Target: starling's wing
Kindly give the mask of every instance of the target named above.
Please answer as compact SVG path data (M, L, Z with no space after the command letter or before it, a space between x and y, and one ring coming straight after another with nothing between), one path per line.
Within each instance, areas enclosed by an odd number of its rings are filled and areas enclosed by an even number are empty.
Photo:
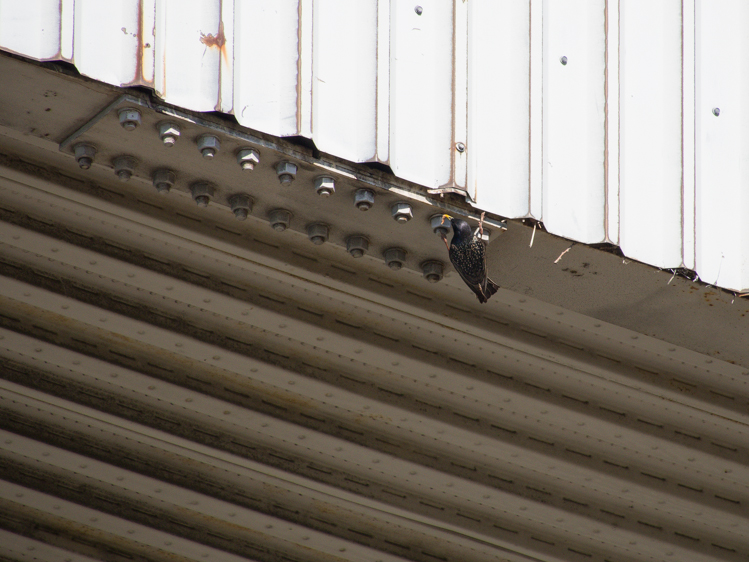
M475 238L468 243L456 244L451 244L449 250L449 256L452 263L456 270L464 281L476 294L481 302L485 302L484 288L486 281L486 263L485 250L483 242Z

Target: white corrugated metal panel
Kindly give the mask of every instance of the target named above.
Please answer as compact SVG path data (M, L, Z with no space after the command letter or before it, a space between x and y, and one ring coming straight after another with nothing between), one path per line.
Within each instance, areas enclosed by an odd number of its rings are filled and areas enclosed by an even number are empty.
M355 162L383 162L398 176L434 191L464 192L479 209L510 218L535 217L552 233L587 243L614 242L629 256L660 267L695 269L703 280L736 290L749 288L749 252L741 241L749 237L741 186L747 183L741 162L746 158L743 39L735 26L747 19L745 3L666 0L654 6L637 1L430 0L419 3L338 0L220 1L128 0L112 5L90 0L31 1L0 0L0 48L41 60L59 59L73 62L84 75L113 84L150 86L168 102L191 110L232 112L242 125L274 135L310 137L321 151Z

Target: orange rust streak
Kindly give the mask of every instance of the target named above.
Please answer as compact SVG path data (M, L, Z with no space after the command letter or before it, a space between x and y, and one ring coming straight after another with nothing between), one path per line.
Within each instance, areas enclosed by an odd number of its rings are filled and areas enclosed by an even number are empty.
M204 34L201 32L200 42L209 47L217 47L222 50L226 42L224 31L224 25L222 20L219 24L218 32L215 36L211 34Z

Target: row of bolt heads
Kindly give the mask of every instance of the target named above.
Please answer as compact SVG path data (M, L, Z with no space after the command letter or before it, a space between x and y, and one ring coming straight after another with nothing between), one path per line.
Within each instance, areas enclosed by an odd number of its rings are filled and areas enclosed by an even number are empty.
M249 195L240 193L229 197L228 202L237 220L245 220L252 210L254 201ZM209 182L197 181L190 186L193 198L199 207L207 207L216 190ZM136 159L123 154L112 161L115 173L121 181L128 181L132 176L137 165ZM157 169L152 176L153 185L159 193L167 194L176 182L176 173L167 169ZM87 170L92 166L97 150L93 145L83 142L73 146L75 158L81 168ZM205 134L197 138L197 147L204 158L213 159L220 149L220 140L215 135ZM181 133L179 126L172 122L162 122L157 126L160 138L166 147L173 147ZM125 108L118 111L120 123L125 130L132 131L142 124L140 111L134 108ZM289 227L292 216L290 210L274 209L268 215L271 227L280 233ZM275 166L280 185L290 185L296 177L298 167L293 162L281 161ZM355 258L361 257L368 251L369 241L364 235L352 235L347 238L347 251ZM253 170L260 158L259 152L253 148L242 148L237 153L237 161L243 170ZM429 259L421 264L423 275L430 282L439 282L443 276L443 263ZM374 204L375 192L369 189L361 188L354 192L354 204L360 211L368 211ZM400 248L389 248L382 254L387 264L393 270L401 270L406 258L406 251ZM307 226L307 233L313 244L320 245L328 240L329 226L320 222ZM405 202L396 202L391 207L391 214L398 223L406 223L414 217L411 205ZM320 176L315 179L315 190L318 195L327 197L335 193L335 178L328 176ZM442 224L442 214L436 214L429 218L434 232L443 238L449 230Z

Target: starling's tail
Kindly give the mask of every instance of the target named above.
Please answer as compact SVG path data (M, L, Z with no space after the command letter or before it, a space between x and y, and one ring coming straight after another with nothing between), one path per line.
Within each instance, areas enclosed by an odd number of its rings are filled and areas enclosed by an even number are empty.
M491 296L499 289L499 286L490 279L487 278L486 282L484 286L480 285L476 285L473 289L477 296L480 303L486 303Z

